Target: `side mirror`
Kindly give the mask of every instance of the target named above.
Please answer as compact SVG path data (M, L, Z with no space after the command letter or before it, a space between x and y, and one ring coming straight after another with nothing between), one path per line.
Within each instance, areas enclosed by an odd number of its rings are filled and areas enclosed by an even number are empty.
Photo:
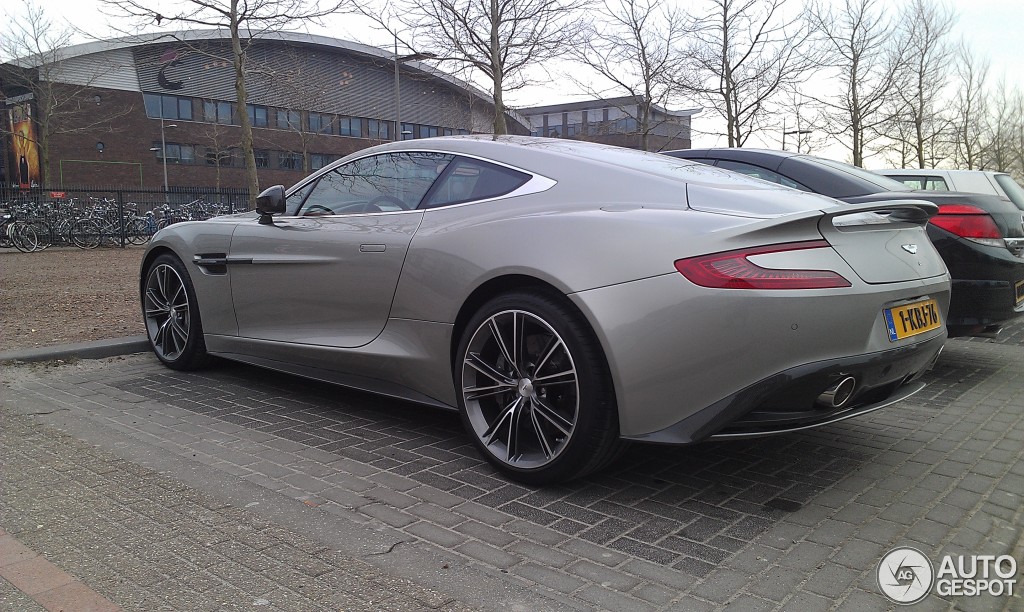
M283 185L276 185L268 188L259 194L256 200L256 210L259 214L259 224L269 225L273 225L273 219L272 215L283 213L286 209L285 190Z

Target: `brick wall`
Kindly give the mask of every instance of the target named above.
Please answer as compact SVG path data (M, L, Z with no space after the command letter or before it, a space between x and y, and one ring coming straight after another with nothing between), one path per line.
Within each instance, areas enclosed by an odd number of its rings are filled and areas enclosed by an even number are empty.
M163 165L158 153L149 149L160 144L160 120L146 117L142 93L104 89L85 91L77 102L85 110L76 114L62 133L53 135L51 145L51 176L45 179L46 186L92 186L161 189L163 185ZM241 127L211 124L199 121L165 120L166 142L196 145L195 164L167 163L168 186L218 187L217 167L207 163L204 155L206 146L224 148L239 146ZM340 156L377 144L378 140L327 135L300 135L293 131L267 128L253 128L255 148L302 152L304 138L306 152ZM285 170L273 167L258 169L260 187L278 184L290 185L307 175L301 170ZM220 188L246 188L245 172L241 159L236 157L234 167L220 167ZM193 117L202 117L202 108L194 108ZM101 96L98 104L93 100L96 95ZM102 151L96 146L103 142Z

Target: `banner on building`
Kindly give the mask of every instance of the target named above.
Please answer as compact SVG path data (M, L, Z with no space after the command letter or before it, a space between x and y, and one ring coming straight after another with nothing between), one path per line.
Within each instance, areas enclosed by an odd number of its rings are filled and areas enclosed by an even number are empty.
M8 179L13 186L27 189L41 184L40 158L36 126L33 119L31 102L25 101L9 106L9 123L11 162L8 167Z

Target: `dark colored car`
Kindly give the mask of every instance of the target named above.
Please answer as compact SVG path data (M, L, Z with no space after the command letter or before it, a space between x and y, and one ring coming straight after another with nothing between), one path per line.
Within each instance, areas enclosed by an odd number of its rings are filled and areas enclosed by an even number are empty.
M945 262L952 276L953 290L947 325L950 336L995 336L1004 322L1024 313L1024 213L1008 199L982 194L914 190L899 182L854 166L808 155L775 150L718 148L669 151L666 155L700 162L794 188L828 196L853 204L899 199L916 199L931 202L939 206L939 213L929 222L928 235Z

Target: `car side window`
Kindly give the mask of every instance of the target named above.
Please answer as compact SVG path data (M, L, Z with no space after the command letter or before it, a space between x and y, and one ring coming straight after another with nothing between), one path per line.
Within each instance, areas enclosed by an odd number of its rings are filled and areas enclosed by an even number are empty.
M422 207L427 208L497 197L510 193L530 180L529 174L480 160L469 158L458 157L452 164L444 176L431 191Z
M759 166L731 160L718 160L716 166L721 168L738 172L750 176L792 188L798 189L804 191L811 191L801 184L778 173Z
M940 177L927 177L925 184L924 189L935 191L950 191L944 179Z
M886 175L895 180L900 181L908 187L912 189L920 190L925 188L926 179L924 177L916 176L892 175Z
M286 215L294 216L298 211L309 194L315 188L317 181L313 180L298 190L289 195L286 200Z
M453 155L427 152L405 152L377 155L358 159L330 170L322 175L299 209L299 216L335 215L399 211L415 209L433 184L451 161Z

